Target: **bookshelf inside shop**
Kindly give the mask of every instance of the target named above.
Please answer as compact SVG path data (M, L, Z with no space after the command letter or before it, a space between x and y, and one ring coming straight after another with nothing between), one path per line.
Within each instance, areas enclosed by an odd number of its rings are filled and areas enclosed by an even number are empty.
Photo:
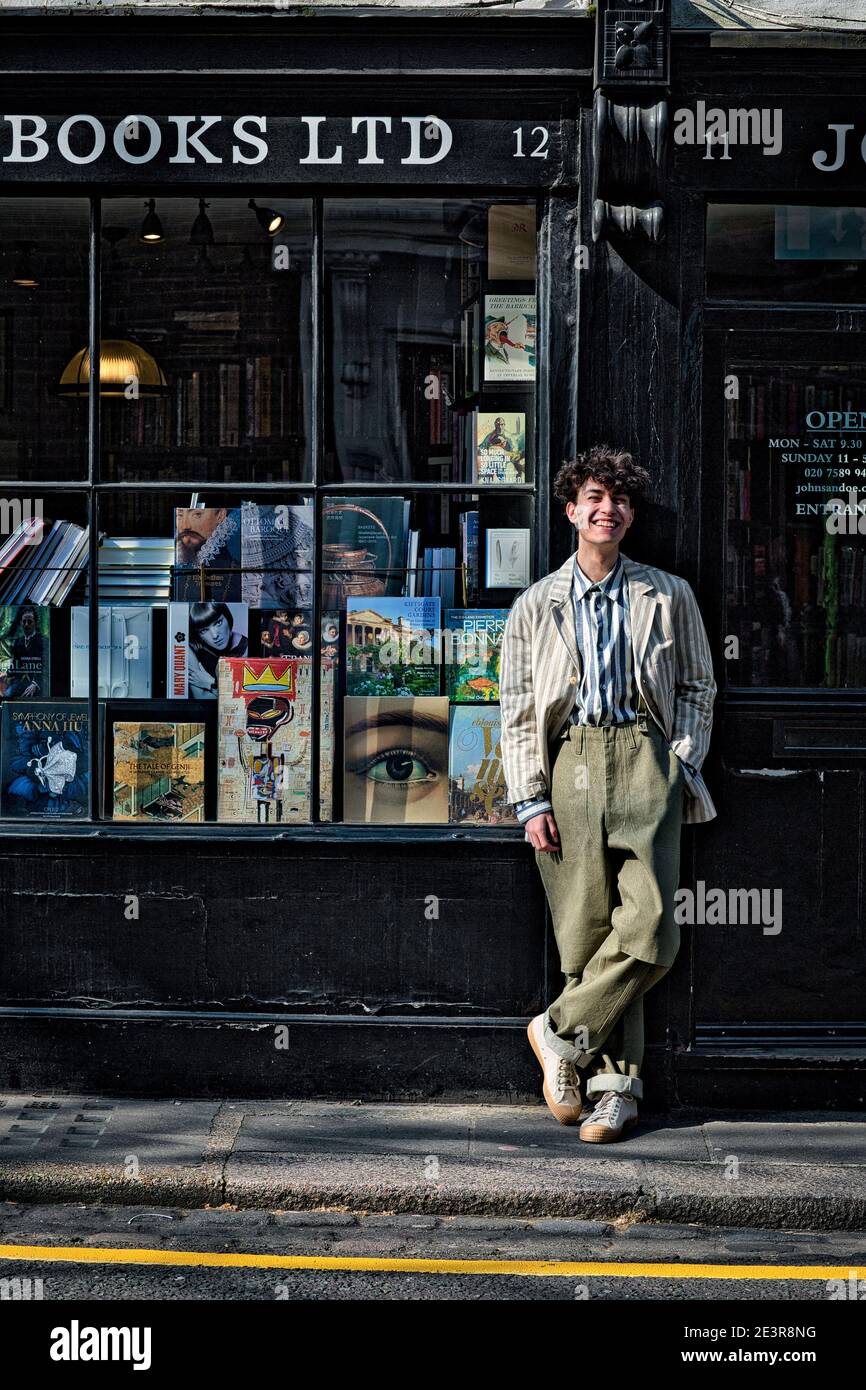
M737 395L727 401L726 442L726 632L738 638L739 652L732 684L755 687L866 688L866 431L856 429L857 418L866 408L866 365L760 365L729 362L725 378L736 383ZM847 420L854 428L839 428Z
M195 217L196 199L103 199L98 439L93 481L66 492L53 479L43 498L24 496L0 547L0 821L46 828L96 820L117 827L254 826L280 834L317 823L520 830L504 791L499 704L499 659L505 621L513 598L536 578L536 381L537 375L536 206L502 199L326 199L319 210L324 265L313 306L312 202L274 200L275 238L246 199L212 197L197 203L214 236ZM52 386L86 442L90 393L86 306L68 325ZM33 436L20 380L40 371L41 340L23 334L12 373L13 430ZM48 312L52 275L26 288L31 322ZM160 238L147 245L137 229L154 212ZM4 289L14 317L21 285ZM311 418L314 399L322 410L321 430ZM33 264L40 251L34 218Z

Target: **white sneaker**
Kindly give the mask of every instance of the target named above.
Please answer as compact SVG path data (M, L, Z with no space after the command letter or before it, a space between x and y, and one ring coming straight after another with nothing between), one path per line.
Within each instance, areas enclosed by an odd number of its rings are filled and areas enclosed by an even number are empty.
M580 1080L574 1063L554 1052L544 1041L544 1013L532 1019L527 1030L529 1041L544 1073L543 1095L550 1110L561 1124L574 1124L590 1112L584 1104L580 1089Z
M582 1124L579 1133L581 1139L590 1142L610 1142L620 1139L625 1131L638 1123L637 1102L632 1096L620 1092L606 1091Z

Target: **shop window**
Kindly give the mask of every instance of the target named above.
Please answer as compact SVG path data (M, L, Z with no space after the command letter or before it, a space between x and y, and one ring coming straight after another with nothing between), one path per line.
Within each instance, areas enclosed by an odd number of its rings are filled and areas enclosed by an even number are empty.
M706 232L706 285L709 298L795 302L856 303L866 301L866 206L781 204L715 204L708 205Z
M498 199L288 200L277 197L154 198L141 196L41 203L15 225L33 225L26 252L35 273L25 286L6 257L7 395L0 394L0 466L7 480L0 554L0 648L5 664L0 751L0 818L48 827L78 819L163 830L208 824L273 830L327 822L516 828L502 778L498 697L499 653L507 608L537 573L536 390L539 350L536 286L536 205ZM91 214L100 250L99 386L90 385L88 262Z
M866 688L866 361L854 363L819 362L770 365L732 359L726 363L726 641L737 641L725 664L731 684L744 686Z
M103 200L101 412L102 477L114 481L260 482L305 480L311 478L310 410L312 209L310 202L281 199L274 210L267 195L259 195L250 209L248 198L120 198ZM279 225L271 236L261 222L272 211Z

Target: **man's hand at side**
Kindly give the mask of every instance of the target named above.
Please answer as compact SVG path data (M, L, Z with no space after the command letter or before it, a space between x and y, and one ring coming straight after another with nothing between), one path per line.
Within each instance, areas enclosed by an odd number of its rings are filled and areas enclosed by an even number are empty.
M526 834L535 849L542 852L551 852L558 851L560 847L558 829L553 815L548 812L543 812L525 822Z

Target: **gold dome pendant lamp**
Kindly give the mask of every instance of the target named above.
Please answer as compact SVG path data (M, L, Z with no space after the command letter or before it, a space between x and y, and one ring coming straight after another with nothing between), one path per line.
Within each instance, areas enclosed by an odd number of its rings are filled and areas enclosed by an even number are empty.
M99 369L99 395L106 397L122 397L127 394L131 379L137 381L137 391L139 396L158 396L167 394L168 386L164 372L155 359L146 349L128 339L101 339L100 344ZM59 386L59 394L71 396L87 396L89 391L90 373L90 350L86 347L75 354L62 373Z

